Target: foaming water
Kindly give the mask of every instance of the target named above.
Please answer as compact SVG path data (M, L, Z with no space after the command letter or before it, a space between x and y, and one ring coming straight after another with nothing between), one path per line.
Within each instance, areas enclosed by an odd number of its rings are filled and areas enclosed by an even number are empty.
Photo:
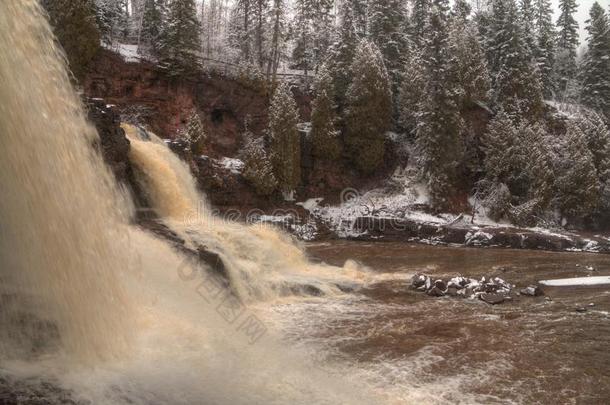
M2 302L1 310L2 352L4 356L40 348L39 340L47 341L48 336L36 336L35 323L46 323L60 337L60 348L73 358L85 360L124 354L129 340L129 301L121 285L119 272L128 261L127 253L121 245L129 207L118 193L111 176L99 157L93 153L92 145L98 134L87 124L79 101L70 84L62 56L56 47L49 27L36 1L0 1L0 150L0 183L2 187L0 198L0 275ZM20 313L15 307L24 310L27 305L27 313ZM24 324L32 326L27 330L18 326Z
M353 262L348 262L342 268L309 262L303 251L291 237L267 225L258 224L248 225L222 219L212 213L202 194L197 191L195 180L186 164L170 151L163 141L151 133L145 133L140 129L124 123L125 131L131 142L130 160L138 169L138 177L143 189L147 192L153 206L168 226L179 233L194 248L201 246L218 254L226 265L232 287L241 299L248 301L267 300L297 292L299 288L308 287L324 294L339 294L341 285L354 287L367 280L368 272Z
M0 1L0 194L0 389L10 397L37 397L51 403L71 400L99 404L246 404L373 403L366 388L354 389L350 376L332 376L317 368L305 352L285 348L268 325L259 324L264 333L254 340L243 319L257 319L257 308L245 308L244 317L238 320L222 309L227 290L214 302L204 295L206 276L167 243L130 224L131 204L119 189L93 146L98 136L87 122L80 103L69 82L64 59L55 46L50 28L35 0ZM141 169L142 182L165 221L186 236L190 245L202 244L220 254L230 270L231 283L243 299L271 296L290 282L317 283L329 294L337 290L330 281L334 267L318 265L306 273L307 261L302 251L286 236L266 228L247 227L218 220L190 225L184 220L201 214L199 197L187 168L154 136L142 143L131 134L133 162ZM185 267L195 278L180 277Z

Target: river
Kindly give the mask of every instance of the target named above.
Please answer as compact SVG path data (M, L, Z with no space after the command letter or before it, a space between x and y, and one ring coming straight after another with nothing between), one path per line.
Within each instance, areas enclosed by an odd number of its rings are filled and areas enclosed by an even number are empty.
M359 291L340 298L313 298L297 302L276 303L271 316L291 344L321 348L326 356L346 368L358 368L361 378L374 386L392 402L505 404L510 403L575 404L598 404L610 402L610 294L607 287L545 288L543 297L518 297L511 302L493 306L477 300L446 297L434 298L409 288L411 275L421 271L439 278L460 275L473 277L494 276L523 287L542 279L610 274L610 258L604 255L499 249L480 249L388 243L344 242L307 244L307 252L313 260L322 260L330 264L341 265L347 260L355 259L375 274L374 280ZM579 313L574 310L585 305L587 312Z

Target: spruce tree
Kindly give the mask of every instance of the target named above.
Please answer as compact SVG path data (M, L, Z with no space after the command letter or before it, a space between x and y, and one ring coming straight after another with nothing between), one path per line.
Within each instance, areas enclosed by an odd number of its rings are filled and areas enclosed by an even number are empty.
M494 6L490 30L491 37L488 42L489 51L492 56L490 63L492 70L492 85L494 92L494 100L497 105L501 105L508 113L534 121L540 116L543 107L542 100L542 86L538 69L531 59L530 53L525 43L523 31L518 19L518 11L514 0L494 0Z
M390 129L392 113L392 97L390 80L380 52L376 46L364 39L359 45L350 70L352 74L353 80L347 92L346 101L345 126L346 124L345 142L350 158L360 171L367 174L377 169L383 160L385 133Z
M454 70L455 58L449 48L448 5L446 0L434 0L424 40L423 55L423 65L426 77L425 91L419 107L419 119L416 134L422 172L426 177L432 205L438 209L450 209L450 200L455 195L457 182L456 173L462 158L463 150L462 130L463 124L456 101L459 91Z
M154 57L158 57L160 42L165 22L166 15L165 0L145 0L142 21L140 36L140 52Z
M405 10L402 9L402 0L371 0L369 3L369 22L368 27L369 38L380 50L383 56L385 65L391 78L392 82L393 95L397 96L401 78L401 70L407 55L408 47L408 43L407 38L403 30L405 23Z
M70 0L43 0L42 4L48 13L51 26L56 37L66 54L70 68L77 79L82 79L98 51L100 46L100 35L96 23L96 17L95 6L92 0L82 0L77 2Z
M600 192L599 183L594 163L594 158L587 146L585 135L577 124L568 121L566 132L563 139L557 178L556 182L558 191L555 200L557 207L564 217L572 219L589 215L593 213L600 203Z
M536 26L536 21L535 10L531 0L520 0L519 5L519 13L522 29L524 36L524 40L525 44L528 48L530 55L535 55L538 53L537 46L535 24Z
M195 73L201 68L198 56L197 55L201 48L199 30L199 22L197 18L195 0L172 0L169 4L166 28L163 33L160 45L160 52L163 65L171 76L179 76Z
M245 145L240 153L240 157L244 162L244 168L242 174L247 181L254 186L256 193L262 196L266 196L270 195L277 189L278 183L273 171L273 166L266 150L265 151L264 142L262 137L257 138L247 129L243 137L245 141Z
M275 176L278 182L279 188L283 192L285 199L290 200L293 198L293 194L300 182L300 137L297 128L299 117L295 100L287 83L282 83L276 89L273 96L269 110L269 114L268 135L270 139L271 151L271 159Z
M486 56L482 45L480 42L477 29L470 21L465 18L464 13L460 18L457 13L453 18L450 29L449 36L449 48L455 60L455 77L459 88L457 98L458 106L462 109L467 107L478 101L484 102L488 101L491 83L489 72L487 66Z
M96 5L97 9L96 16L97 22L101 36L102 41L108 45L113 45L115 41L125 40L129 31L128 26L128 9L127 0L96 0Z
M535 48L534 56L537 62L541 76L544 97L551 98L557 90L557 85L556 78L553 71L555 63L555 42L556 34L552 20L552 10L549 0L537 0L536 13L537 46Z
M593 156L593 161L600 181L605 181L610 169L610 130L605 124L603 119L599 114L592 112L585 115L577 119L576 123L582 131L585 137L588 148Z
M332 160L340 158L339 132L336 127L338 119L335 106L334 89L332 78L327 69L323 66L320 70L316 78L315 87L315 98L312 103L312 107L311 122L312 126L311 137L313 145L314 156L323 159Z
M340 110L344 108L346 92L351 82L352 75L350 70L359 40L355 29L353 11L347 2L341 8L339 33L337 41L332 45L328 61L328 67L334 82L335 94L338 106Z
M606 121L610 124L610 24L608 16L603 8L596 2L592 7L586 29L588 33L587 43L588 47L584 60L581 75L582 88L581 93L581 100L583 104L592 108L605 116Z
M207 142L207 136L205 132L204 127L199 115L195 109L193 109L188 117L184 135L193 154L196 155L202 155L204 151L206 140Z
M576 75L577 68L576 61L576 50L579 44L578 33L578 24L574 17L577 7L576 0L559 0L560 15L557 21L558 30L556 59L555 66L555 72L558 81L559 89L563 97L567 96L568 89Z
M422 58L422 54L419 48L415 48L410 53L403 67L403 77L398 101L399 107L399 120L400 124L407 132L411 134L415 132L416 126L419 116L420 102L424 96L426 80Z
M411 33L413 40L416 45L420 47L422 46L430 13L431 4L431 0L414 0L411 17L411 27L412 31Z

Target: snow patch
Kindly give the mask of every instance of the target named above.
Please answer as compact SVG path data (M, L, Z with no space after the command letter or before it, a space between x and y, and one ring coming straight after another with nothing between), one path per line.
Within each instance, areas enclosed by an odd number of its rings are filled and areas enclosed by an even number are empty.
M543 280L539 283L546 286L554 287L577 286L609 285L610 283L610 276L595 276L593 277L581 277L561 279L547 280Z

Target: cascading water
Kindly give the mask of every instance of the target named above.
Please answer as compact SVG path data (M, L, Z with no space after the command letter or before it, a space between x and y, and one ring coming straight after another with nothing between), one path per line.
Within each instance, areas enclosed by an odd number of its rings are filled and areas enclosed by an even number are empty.
M108 171L99 157L94 155L92 145L97 135L86 121L78 98L71 87L62 56L55 45L52 34L35 1L3 1L0 5L0 176L2 191L0 198L0 279L2 283L2 331L10 336L2 340L4 354L28 350L35 344L31 333L22 333L16 324L27 322L26 317L49 322L57 328L63 351L84 360L119 355L125 351L129 336L127 325L130 321L128 299L119 281L119 272L128 261L127 252L120 245L124 237L128 206L119 194ZM17 313L11 309L13 305L28 306L28 314Z
M227 267L232 287L241 298L247 301L266 299L297 292L307 289L325 294L339 293L341 284L352 287L356 280L366 277L366 273L352 267L341 268L312 264L306 258L302 250L287 236L269 226L259 224L248 226L239 223L223 220L211 214L203 196L196 189L195 181L187 165L171 152L164 142L153 134L124 123L125 131L131 142L130 158L138 170L143 189L147 191L153 206L169 227L180 234L182 238L191 243L192 247L202 246L220 255Z
M44 402L52 402L53 392L65 390L73 400L99 404L149 404L154 403L199 404L372 403L347 377L338 378L317 369L305 353L285 349L271 330L256 343L245 332L244 324L228 318L218 302L211 301L201 293L208 287L197 280L181 278L179 270L186 259L165 242L129 224L130 204L119 190L99 156L94 153L95 131L87 124L79 101L70 85L64 61L53 40L51 31L36 0L0 1L0 253L0 391L11 398L11 390L44 391ZM290 280L306 278L333 293L334 287L318 275L331 279L331 267L309 265L301 251L285 236L266 228L250 228L221 221L207 221L194 227L184 223L184 217L198 213L199 198L187 169L159 141L144 142L133 138L132 160L138 166L158 211L173 228L219 254L228 265L232 284L243 299L269 298ZM256 315L256 308L247 308L249 315ZM306 274L309 267L316 277Z

